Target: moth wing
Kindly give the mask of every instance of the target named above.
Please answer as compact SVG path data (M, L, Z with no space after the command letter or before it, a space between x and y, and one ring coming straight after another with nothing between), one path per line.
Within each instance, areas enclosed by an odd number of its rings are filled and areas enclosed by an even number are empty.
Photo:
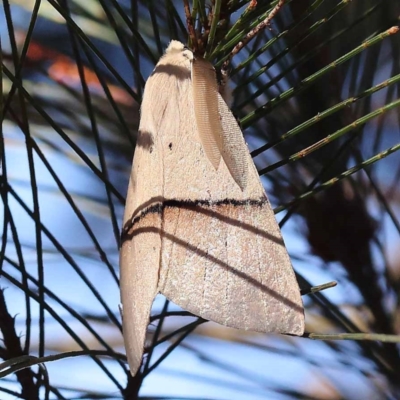
M246 188L247 184L249 170L248 153L247 147L244 141L243 135L238 123L224 100L220 94L218 94L218 108L221 120L222 130L222 157L231 175L242 191Z
M162 66L156 69L146 83L141 109L141 119L126 202L120 256L120 279L123 322L123 334L126 351L131 374L135 374L141 365L146 335L152 304L157 292L160 265L161 231L162 218L160 210L163 201L162 192L163 181L162 152L158 144L160 135L164 135L176 125L167 123L164 117L170 107L167 96L169 85L174 83L169 69ZM165 92L159 90L164 86Z
M136 150L134 161L134 165L128 192L124 222L123 240L120 252L120 283L123 323L123 336L130 370L133 376L140 367L141 363L150 313L153 301L157 293L161 239L160 235L161 225L161 217L159 213L148 213L146 217L135 220L134 208L135 184L138 177L138 171L146 159L141 148Z
M208 161L202 149L203 143L199 136L194 108L184 107L185 112L175 118L180 121L179 142L163 160L164 190L165 203L163 208L161 264L159 286L159 291L182 308L202 317L230 327L263 332L275 332L301 335L304 331L304 312L299 288L278 226L241 133L236 140L237 150L247 169L247 183L244 190L234 183L230 172L223 162L217 171ZM190 81L180 82L180 102L184 105L190 103L192 88ZM166 149L171 136L160 139L166 142L161 146ZM223 118L228 113L222 112Z
M141 364L146 336L152 304L157 293L159 262L159 258L161 219L159 214L153 214L135 224L126 235L130 239L123 242L120 257L120 283L123 323L123 332L125 347L131 374L135 375Z
M208 159L217 171L220 164L221 156L221 149L223 148L222 137L222 128L219 114L218 99L218 87L214 67L208 62L199 58L193 61L192 66L193 102L195 116L199 135L204 151Z
M290 261L272 211L268 203L257 205L239 206L228 204L212 208L205 206L186 206L164 209L162 273L160 284L160 290L165 296L184 309L194 314L229 327L260 332L272 332L302 335L304 331L304 315L300 292Z

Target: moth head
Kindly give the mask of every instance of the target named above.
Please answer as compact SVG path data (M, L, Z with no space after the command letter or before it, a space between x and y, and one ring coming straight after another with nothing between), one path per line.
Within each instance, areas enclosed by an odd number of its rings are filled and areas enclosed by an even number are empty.
M192 61L194 58L193 52L186 46L180 42L175 40L172 40L166 50L166 55L169 56L173 56L176 61L179 61L176 63L185 63L188 61Z

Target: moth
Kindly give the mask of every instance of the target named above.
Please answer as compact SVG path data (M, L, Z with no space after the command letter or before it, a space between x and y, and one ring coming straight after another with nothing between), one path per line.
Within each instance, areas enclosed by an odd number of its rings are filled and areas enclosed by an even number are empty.
M152 303L157 294L161 293L177 305L194 314L226 326L245 330L303 335L304 329L304 310L297 281L277 223L237 122L220 93L215 71L209 62L195 55L180 42L172 41L146 83L141 108L141 118L126 202L120 257L121 293L124 341L131 373L135 374L140 367Z

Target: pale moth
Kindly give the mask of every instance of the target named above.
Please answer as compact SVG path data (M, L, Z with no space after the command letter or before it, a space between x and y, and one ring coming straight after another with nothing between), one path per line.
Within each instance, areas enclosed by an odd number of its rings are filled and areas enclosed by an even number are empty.
M277 223L237 122L220 94L214 68L209 62L197 57L179 41L172 41L147 81L143 97L139 130L126 202L120 259L123 333L130 370L134 376L141 364L151 306L157 293L161 293L177 305L194 314L230 327L261 332L273 332L302 335L304 331L304 312L299 288Z

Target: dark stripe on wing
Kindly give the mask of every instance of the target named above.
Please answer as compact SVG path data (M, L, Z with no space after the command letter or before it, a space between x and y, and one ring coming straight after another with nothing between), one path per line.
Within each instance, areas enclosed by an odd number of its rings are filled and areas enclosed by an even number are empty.
M257 199L238 200L234 199L225 199L216 201L202 200L181 200L171 199L151 205L145 208L137 215L133 214L132 218L126 222L122 230L121 239L122 242L129 239L129 232L134 226L136 224L148 214L162 214L163 210L167 208L195 208L200 206L214 209L223 206L232 206L236 207L247 206L252 206L261 207L266 204L268 204L268 200L264 197L263 198Z

